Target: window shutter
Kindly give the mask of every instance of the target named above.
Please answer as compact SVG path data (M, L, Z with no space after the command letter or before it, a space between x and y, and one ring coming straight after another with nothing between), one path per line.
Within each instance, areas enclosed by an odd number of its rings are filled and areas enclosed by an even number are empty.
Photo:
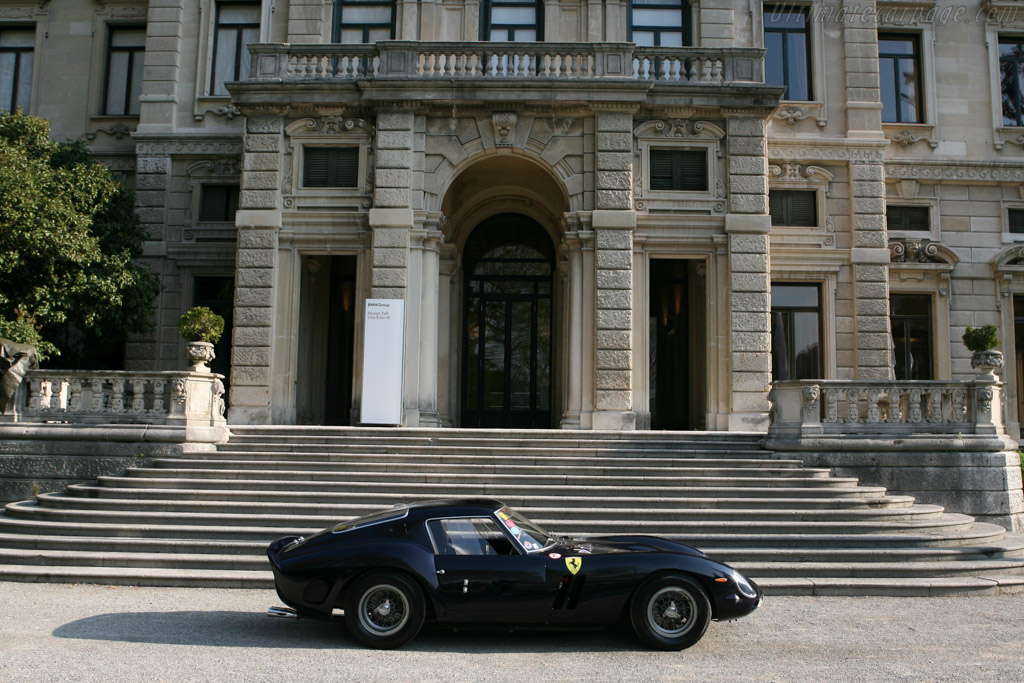
M1024 233L1024 209L1018 209L1013 208L1008 209L1009 229L1009 233Z
M785 225L785 202L784 191L769 191L769 211L772 225Z
M651 175L650 186L652 190L672 190L672 171L673 167L671 150L658 150L652 149L650 152L650 159Z
M210 222L233 221L238 208L239 192L239 185L209 185L203 184L201 188L199 222Z
M651 180L650 185L651 190L681 191L708 191L707 167L707 152L703 150L681 150L651 149L649 155Z
M793 191L790 196L790 220L789 224L795 226L815 226L817 222L816 217L816 204L814 191Z
M887 230L922 231L930 231L929 207L891 206L886 208Z
M358 187L358 173L359 151L358 147L337 148L336 179L335 177L334 187Z
M306 147L304 150L304 168L303 185L306 187L328 187L328 169L330 152L331 150L327 148L314 148Z

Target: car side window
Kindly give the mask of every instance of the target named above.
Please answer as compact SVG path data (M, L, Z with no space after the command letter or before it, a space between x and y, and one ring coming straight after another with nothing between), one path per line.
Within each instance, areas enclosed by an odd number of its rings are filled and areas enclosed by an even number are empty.
M515 553L513 546L497 525L495 521L489 518L457 518L449 519L432 520L427 524L438 555L510 555Z

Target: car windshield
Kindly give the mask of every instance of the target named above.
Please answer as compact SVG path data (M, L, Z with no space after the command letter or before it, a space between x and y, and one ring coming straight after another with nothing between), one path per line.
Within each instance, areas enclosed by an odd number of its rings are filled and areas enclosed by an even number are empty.
M521 514L506 507L497 511L496 515L528 553L539 551L554 544L556 540L553 536L536 524Z

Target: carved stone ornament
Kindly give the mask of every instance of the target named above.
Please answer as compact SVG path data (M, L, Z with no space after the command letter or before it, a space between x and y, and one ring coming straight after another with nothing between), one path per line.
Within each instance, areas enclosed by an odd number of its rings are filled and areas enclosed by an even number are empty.
M926 136L915 134L908 130L904 130L893 136L887 138L891 141L906 147L919 142L926 142L930 148L934 149L938 147L938 142Z
M513 145L516 125L519 118L515 112L496 112L492 114L492 123L494 130L495 143L497 147L512 147Z
M6 412L7 406L13 397L29 369L39 369L39 364L38 352L34 346L16 342L0 337L0 414Z
M200 175L233 176L237 176L241 174L240 163L240 159L236 157L230 157L211 160L203 160L190 165L186 170L187 176Z
M769 174L774 177L775 182L816 182L827 185L833 178L834 174L819 166L809 165L804 166L798 163L790 161L786 161L779 165L769 165Z
M193 372L204 373L212 372L207 363L215 359L214 347L212 343L195 341L193 342L188 342L186 348L186 358L191 364L189 370Z
M211 109L207 109L200 113L196 114L194 118L197 121L201 121L205 118L206 114L212 114L224 117L228 120L232 120L236 117L242 116L242 114L239 108L233 104L229 103L219 107Z
M93 132L86 133L85 138L90 141L96 139L99 132L101 132L120 140L131 134L134 130L123 122L118 122L106 128L99 128Z
M826 119L821 118L816 114L794 105L784 105L775 112L775 118L786 122L789 126L793 126L799 122L808 119L814 119L819 127L824 127L827 123Z
M1003 353L997 350L975 351L971 359L971 366L973 369L980 370L983 378L990 378L994 376L994 371L1004 368L1004 358Z
M940 256L937 244L929 240L919 239L894 240L889 243L890 259L892 263L946 263Z

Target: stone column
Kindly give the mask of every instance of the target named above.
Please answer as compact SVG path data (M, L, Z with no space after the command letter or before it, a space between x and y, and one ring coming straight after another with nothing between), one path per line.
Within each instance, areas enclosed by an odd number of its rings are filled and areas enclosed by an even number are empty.
M174 322L183 308L181 300L181 278L167 275L166 263L160 261L151 263L156 273L160 273L163 287L158 299L160 310L174 313L174 320L165 324L158 318L158 326L153 336L133 335L125 347L125 369L133 370L183 369L185 360L179 353L179 336ZM148 240L166 242L167 211L171 181L172 161L171 157L159 149L163 145L141 142L137 146L135 203L137 213Z
M560 426L564 429L579 429L582 406L582 392L583 332L583 256L578 232L565 233L565 242L568 259L568 278L566 314L566 336L565 371L566 401Z
M441 235L439 230L424 230L416 237L421 254L421 265L419 283L419 303L418 414L420 426L435 427L441 426L438 414L438 353L439 273L439 262Z
M148 6L147 32L143 81L140 97L140 117L136 133L168 132L174 127L174 114L178 98L177 87L179 82L186 82L179 75L179 65L181 61L184 5L180 0L152 0Z
M729 241L728 247L730 316L731 396L729 419L729 430L766 431L768 424L768 397L771 381L770 292L769 235L771 225L767 204L767 167L765 122L761 119L734 118L727 121L729 212L726 216L725 228Z
M453 416L458 405L456 395L460 386L457 375L461 350L461 346L458 333L453 340L452 333L453 313L458 310L457 288L453 283L459 282L456 246L449 244L440 244L438 294L439 309L438 314L437 364L438 374L438 392L437 404L439 423L444 427L451 427L454 423Z
M284 120L282 116L255 114L246 116L240 207L235 217L239 235L237 244L229 422L236 424L273 424L271 392L273 331L275 313L279 231L282 223L280 204L281 173Z

